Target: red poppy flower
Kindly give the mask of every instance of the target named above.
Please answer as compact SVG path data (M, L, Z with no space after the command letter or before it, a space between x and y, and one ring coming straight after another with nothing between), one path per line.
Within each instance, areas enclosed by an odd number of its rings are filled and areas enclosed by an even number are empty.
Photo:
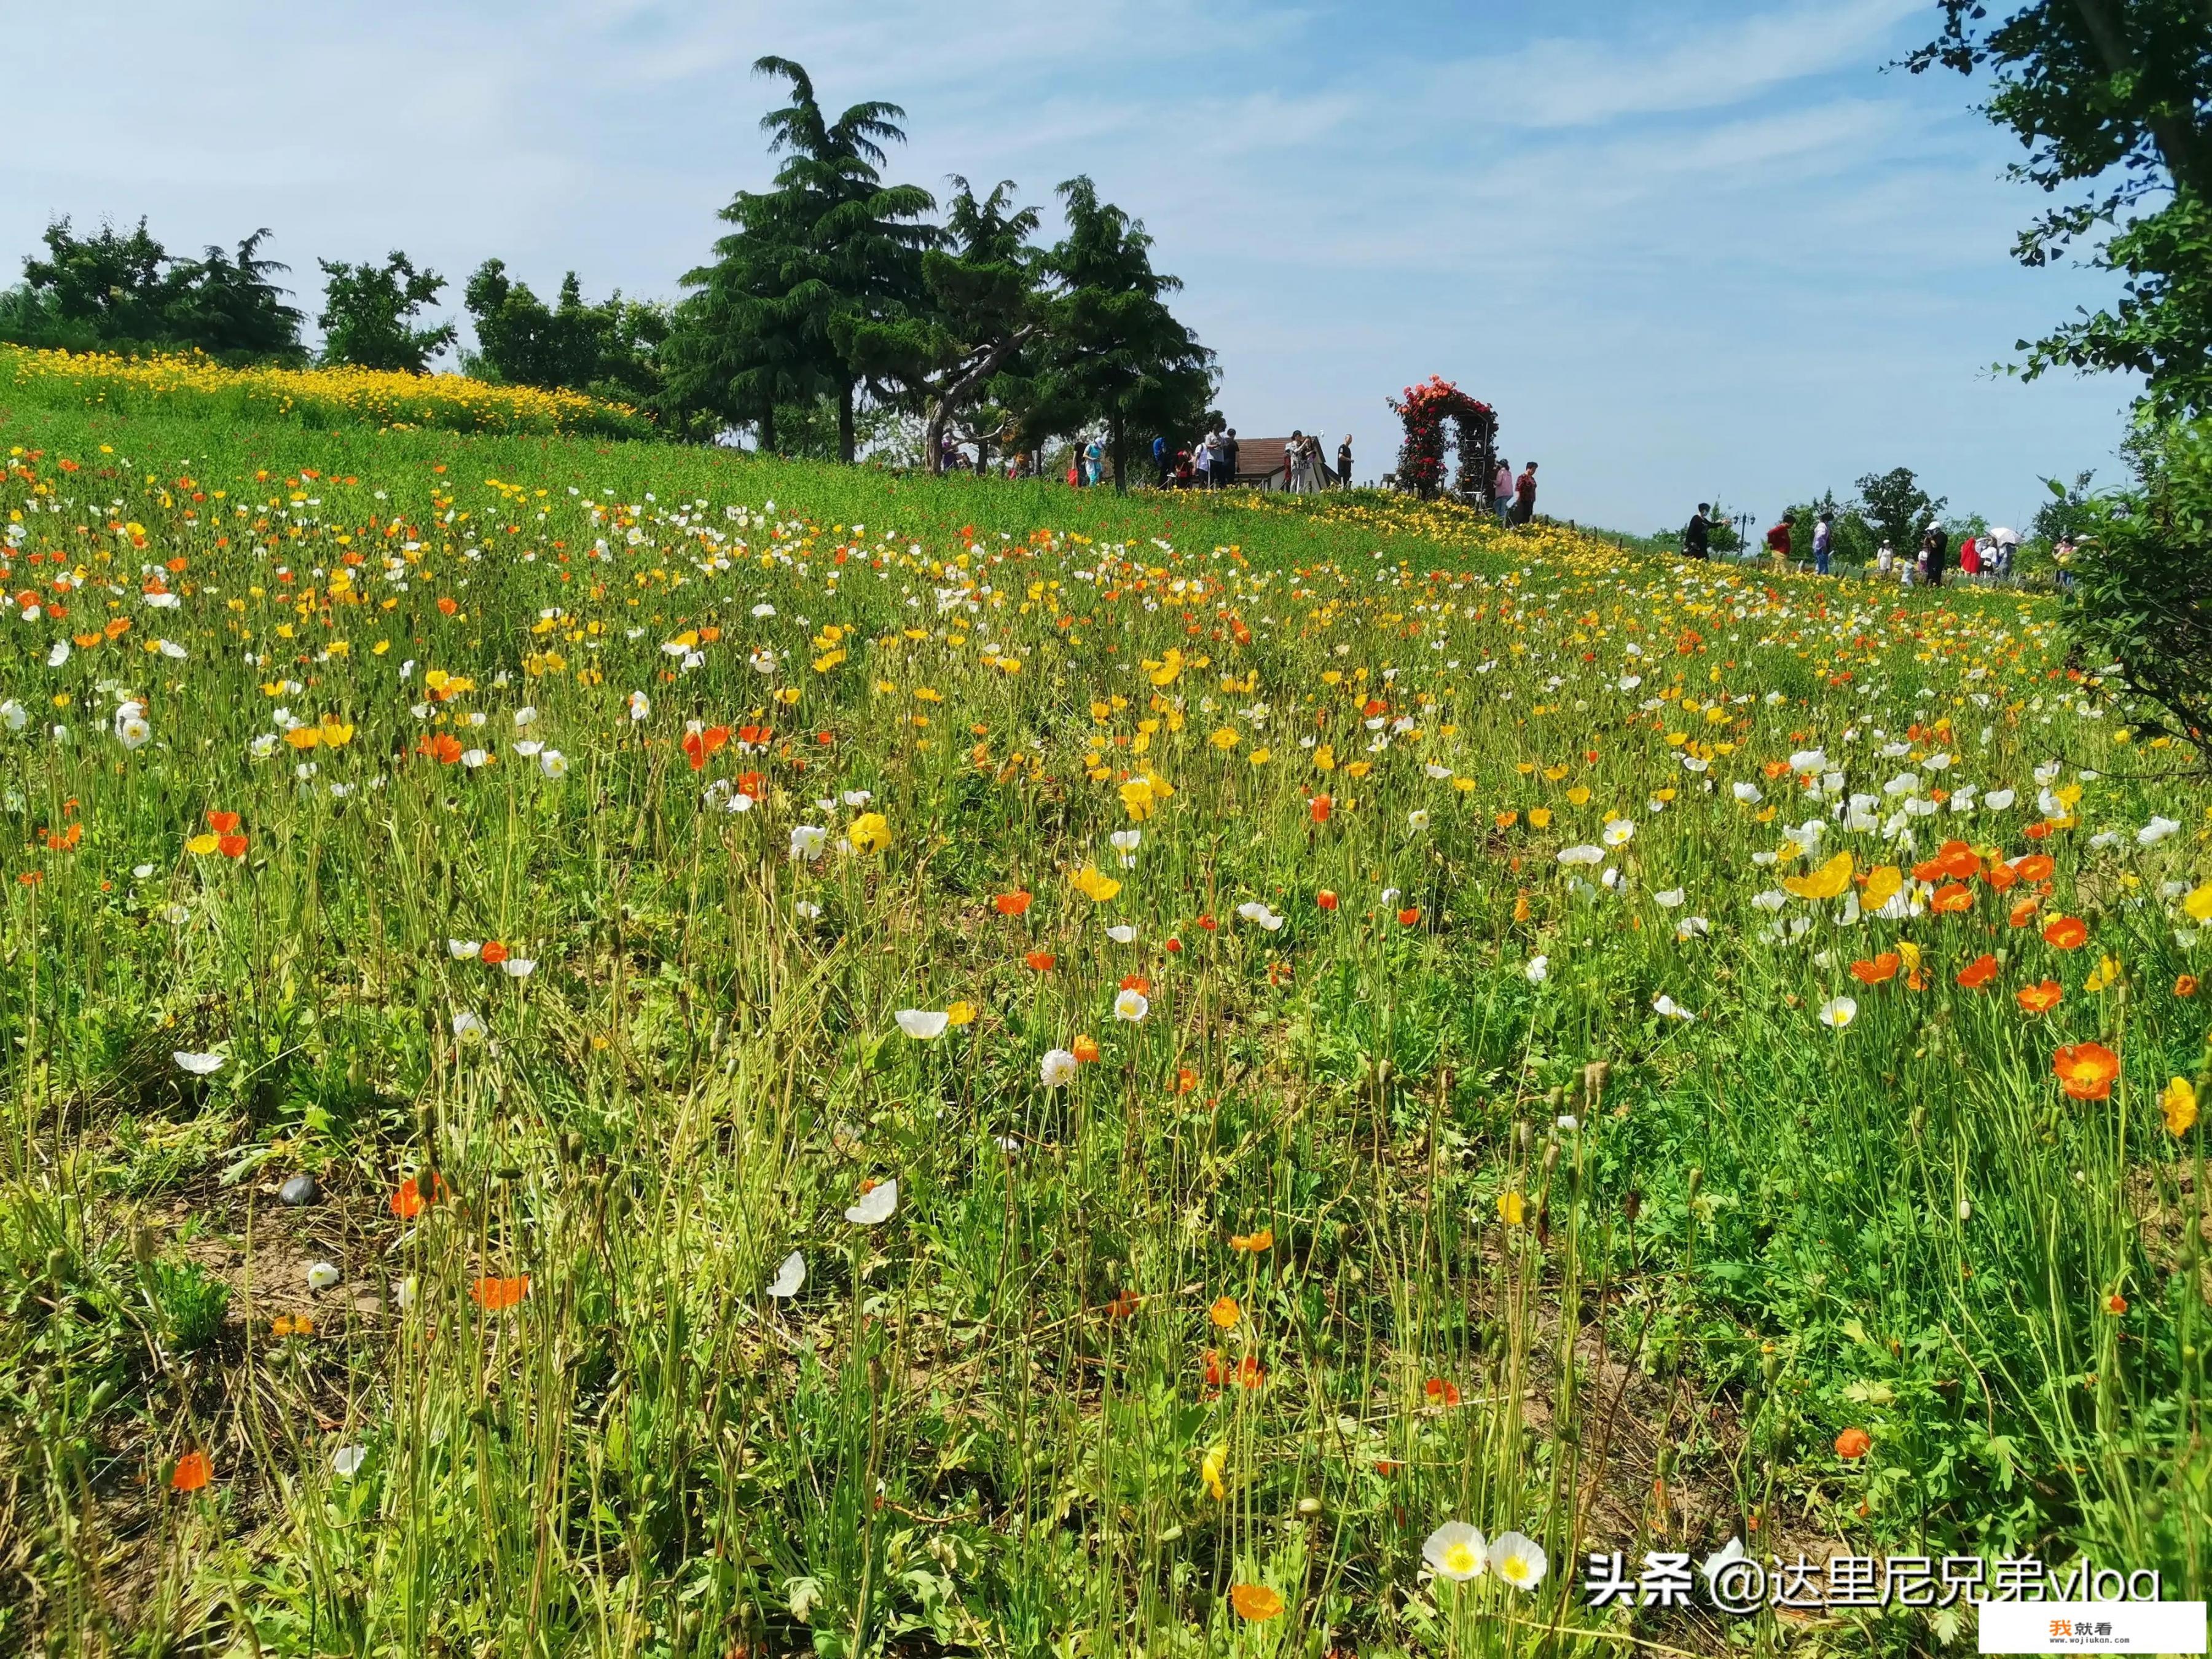
M2046 979L2039 983L2023 987L2016 994L2016 1001L2024 1012L2032 1014L2042 1013L2058 1005L2063 997L2063 988L2057 981Z
M1897 952L1882 952L1875 958L1853 962L1848 969L1852 976L1866 985L1872 986L1885 982L1894 977L1901 964L1901 958Z
M249 838L243 834L229 834L218 837L217 847L222 855L234 860L241 858L248 849Z
M1152 988L1150 980L1142 975L1132 974L1123 977L1120 981L1118 988L1123 991L1133 991L1141 995L1149 996Z
M1332 890L1322 890L1316 894L1316 902L1320 908L1328 911L1334 911L1339 907L1339 896Z
M445 1198L445 1188L441 1177L434 1173L428 1176L428 1191L423 1190L422 1177L409 1176L403 1180L394 1192L390 1201L390 1208L394 1214L403 1219L412 1219L420 1215L426 1207Z
M1984 988L1998 972L1998 963L1994 955L1984 953L1973 960L1956 975L1956 982L1963 988L1976 990Z
M1040 950L1033 950L1026 954L1024 960L1031 969L1041 974L1050 972L1056 964L1056 957L1054 953Z
M1400 909L1397 913L1396 920L1401 926L1409 927L1417 924L1420 919L1421 912L1418 907L1407 907Z
M1024 889L996 896L993 901L994 907L1000 915L1008 917L1018 917L1025 914L1033 902L1033 896Z
M1455 1383L1443 1378L1431 1377L1424 1383L1425 1394L1430 1401L1449 1407L1456 1407L1462 1402L1461 1392Z
M1312 798L1309 810L1311 821L1316 824L1328 823L1333 811L1333 799L1329 795L1322 794Z
M2049 854L2035 854L2023 858L2014 867L2020 879L2032 883L2043 881L2051 878L2055 870L2055 860Z
M236 812L210 811L207 815L208 827L219 836L230 833L238 830L241 822L240 815Z
M1852 1426L1838 1434L1833 1443L1838 1455L1846 1460L1856 1460L1865 1455L1871 1447L1871 1437L1863 1427Z
M2060 1047L2054 1054L2054 1069L2066 1094L2075 1099L2100 1100L2109 1097L2112 1085L2120 1073L2118 1055L2101 1044L2091 1042Z
M500 942L495 940L484 943L481 947L480 958L484 964L495 966L507 960L510 954L508 948Z
M1217 931L1218 924L1210 913L1202 915L1196 920L1196 925L1202 929L1208 932Z

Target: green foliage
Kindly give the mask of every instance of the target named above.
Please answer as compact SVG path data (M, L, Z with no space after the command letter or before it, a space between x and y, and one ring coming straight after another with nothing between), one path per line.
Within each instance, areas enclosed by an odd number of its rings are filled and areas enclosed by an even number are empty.
M2030 524L2030 538L2049 549L2063 541L2078 543L2095 525L2099 516L2089 492L2094 472L2086 470L2077 473L2070 485L2055 478L2045 480L2050 497L2040 504Z
M143 218L126 234L106 224L92 236L80 236L66 217L51 223L43 235L47 256L25 258L23 283L0 295L0 339L20 344L83 351L200 350L228 363L304 362L298 331L301 318L271 278L289 268L259 255L260 246L271 233L264 228L241 240L233 253L210 245L199 260L176 258L149 234Z
M1941 516L1947 498L1931 497L1919 484L1911 469L1900 466L1883 474L1869 474L1857 481L1859 497L1854 510L1867 525L1877 544L1886 541L1899 556L1911 557L1927 524Z
M1140 222L1098 197L1091 179L1079 175L1058 187L1068 222L1067 235L1052 250L1047 266L1059 286L1048 303L1037 398L1023 419L1030 438L1070 432L1102 419L1107 426L1116 486L1127 483L1127 440L1132 432L1190 432L1202 421L1214 389L1212 356L1171 313L1162 296L1180 290L1180 280L1152 269L1150 239Z
M1915 73L1939 64L1967 74L1987 70L1994 85L1986 111L2030 149L2014 173L2049 193L2087 185L2089 193L2049 211L2020 235L2015 252L2024 264L2040 266L2063 255L2075 240L2111 232L2093 253L2094 263L2124 277L2124 297L2114 306L2020 345L2029 379L2056 367L2140 373L2152 401L2166 416L2212 407L2212 127L2203 113L2212 103L2212 11L2194 0L2036 0L1993 19L1983 0L1942 0L1942 33L1906 60Z
M417 328L414 320L446 286L445 280L426 268L419 270L404 253L395 249L382 265L318 260L326 279L323 309L317 320L325 334L323 362L380 370L426 374L431 359L454 343L458 330L450 323Z
M185 1261L149 1262L144 1270L146 1293L167 1344L178 1354L191 1354L213 1346L220 1337L231 1293L228 1284L210 1275L195 1261Z
M775 409L828 392L839 403L839 459L850 462L856 451L855 405L861 387L885 392L918 348L913 311L921 292L921 258L938 234L924 220L934 200L919 187L883 183L884 144L903 141L899 106L878 101L854 105L832 123L822 108L806 70L786 58L763 57L754 70L787 80L792 102L763 118L773 153L785 155L769 192L739 192L719 216L738 228L714 244L715 262L688 273L683 282L696 293L677 311L671 398L678 406L760 425L763 448L775 449Z
M2127 687L2162 712L2144 726L2192 743L2203 763L2212 728L2212 423L2144 421L2130 441L2130 454L2138 473L2135 489L2081 504L2090 522L2071 568L2076 583L2071 628L2084 655L2119 664Z
M586 303L574 271L565 274L556 307L549 308L526 284L508 277L502 260L487 259L471 276L463 294L477 343L475 351L463 355L465 372L500 383L574 390L642 407L652 407L660 401L661 377L656 355L668 336L667 307L624 300L619 291L599 303Z

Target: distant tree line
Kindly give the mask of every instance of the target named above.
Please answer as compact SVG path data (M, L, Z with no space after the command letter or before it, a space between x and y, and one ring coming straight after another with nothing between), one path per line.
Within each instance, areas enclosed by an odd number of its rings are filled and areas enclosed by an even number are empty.
M1117 483L1155 434L1183 442L1205 429L1216 384L1212 356L1169 308L1178 280L1154 269L1145 227L1079 175L1057 187L1066 233L1049 246L1037 240L1043 216L1002 180L981 195L957 176L944 207L924 188L884 179L888 145L904 141L902 108L872 100L829 116L802 66L769 56L755 70L785 82L788 100L762 122L780 165L768 190L739 191L719 216L728 228L672 302L586 299L572 270L550 305L492 258L461 287L475 343L458 355L463 373L500 383L580 390L647 410L673 435L704 440L744 432L764 449L854 459L865 441L895 433L933 465L949 445L973 447L977 462L1092 434L1103 437ZM268 229L197 258L173 255L139 223L80 234L65 217L50 225L17 286L0 291L0 341L85 351L201 350L227 363L343 364L422 374L459 342L456 324L432 315L447 280L395 250L381 262L318 261L325 282L316 351L302 337L307 318L278 280L289 268L261 256Z

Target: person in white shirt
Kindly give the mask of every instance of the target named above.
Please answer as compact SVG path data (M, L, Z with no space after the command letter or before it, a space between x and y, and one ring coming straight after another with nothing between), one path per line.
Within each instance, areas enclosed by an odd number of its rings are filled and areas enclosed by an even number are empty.
M1492 489L1494 507L1498 522L1502 527L1510 522L1515 492L1515 480L1510 461L1501 456L1498 460Z

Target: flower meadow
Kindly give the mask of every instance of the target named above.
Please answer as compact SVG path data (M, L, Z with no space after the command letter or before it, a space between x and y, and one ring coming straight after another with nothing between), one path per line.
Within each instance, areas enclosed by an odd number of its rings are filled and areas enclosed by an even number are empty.
M1588 1553L1977 1555L2160 1568L2169 1596L2207 1585L2203 1126L2212 898L2212 800L2066 643L2053 602L2003 592L1923 593L1646 559L1593 538L1375 498L1204 503L814 467L659 447L46 410L0 424L0 766L6 1112L0 1208L0 1639L54 1650L687 1654L1558 1654L1770 1647L1901 1654L1972 1642L1966 1608L1841 1607L1729 1620L1700 1607L1592 1606L1580 1587Z
M651 436L649 419L632 409L572 392L501 385L451 374L418 374L335 366L299 369L271 366L228 367L204 356L160 354L142 356L0 346L0 392L27 402L126 411L178 411L205 418L217 412L242 422L295 422L312 428L364 424L390 428L431 427L464 432L592 434L627 439Z

